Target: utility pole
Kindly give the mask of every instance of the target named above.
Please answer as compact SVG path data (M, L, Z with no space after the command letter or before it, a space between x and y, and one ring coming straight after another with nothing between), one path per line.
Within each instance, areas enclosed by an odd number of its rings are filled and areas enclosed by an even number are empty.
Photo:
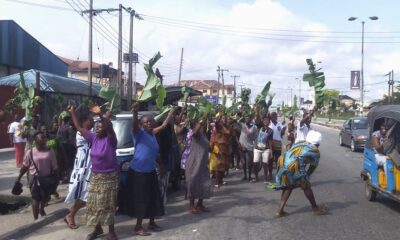
M89 51L88 55L89 53L88 61L89 59L88 74L89 88L88 95L91 96L92 96L92 44L93 26L93 0L90 0L89 13Z
M295 78L299 80L299 106L298 104L300 110L301 106L301 79L297 78Z
M120 97L121 101L122 100L123 94L122 75L122 4L119 4L119 22L118 41L118 63L117 82L117 92Z
M293 93L293 88L291 87L289 87L290 91L290 97L291 101L290 99L291 105L292 108L293 106L293 95L292 91Z
M115 9L111 8L105 9L93 9L93 0L90 0L89 8L90 9L81 11L81 14L89 14L89 50L88 63L89 61L88 72L89 91L89 95L92 95L92 74L93 76L92 69L92 49L93 21L93 17L103 12L108 12L108 13L116 11L118 11L121 9ZM120 66L122 72L122 53L121 56L121 61ZM122 23L122 15L120 15L121 19L120 23L121 21ZM121 47L122 45L122 37L121 39ZM118 85L118 79L117 81L117 87Z
M230 76L234 79L234 100L236 101L237 94L236 93L236 78L240 78L240 76L238 75L234 75Z
M129 65L128 69L129 72L127 86L127 106L129 109L132 103L132 79L133 71L132 73L133 51L133 23L135 12L136 11L132 10L130 12L130 25L129 44Z
M394 74L393 70L391 71L387 74L384 76L389 76L388 85L388 104L392 104L393 102L394 83Z
M217 85L218 89L218 94L217 95L219 100L219 98L220 94L220 84L221 70L220 66L217 66L218 78L218 87ZM218 103L219 101L218 99Z
M393 97L394 91L394 81L395 83L394 78L394 72L392 69L392 75L391 73L392 79L391 84L392 88L391 93L391 102L393 105L394 101L394 95Z
M181 78L183 63L183 56L184 48L182 48L181 51L180 66L179 71L178 86L182 85L180 84L181 82Z
M222 93L223 97L225 95L225 91L224 76L224 71L229 72L229 69L221 69L220 72L221 70L222 85Z

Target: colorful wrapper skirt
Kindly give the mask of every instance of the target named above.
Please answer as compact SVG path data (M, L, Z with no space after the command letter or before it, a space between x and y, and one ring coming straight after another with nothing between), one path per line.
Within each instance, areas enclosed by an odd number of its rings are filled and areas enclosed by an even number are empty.
M109 173L92 173L91 183L89 187L88 197L87 202L86 221L88 226L103 225L109 225L114 224L114 217L116 209L117 203L117 198L119 183L119 177L118 172L113 172Z

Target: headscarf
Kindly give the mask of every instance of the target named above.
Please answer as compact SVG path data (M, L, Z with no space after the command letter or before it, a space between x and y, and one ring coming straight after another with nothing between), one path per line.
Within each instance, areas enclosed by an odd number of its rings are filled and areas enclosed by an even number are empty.
M306 141L315 145L319 145L322 139L322 136L320 132L314 130L310 130L307 135L306 140Z

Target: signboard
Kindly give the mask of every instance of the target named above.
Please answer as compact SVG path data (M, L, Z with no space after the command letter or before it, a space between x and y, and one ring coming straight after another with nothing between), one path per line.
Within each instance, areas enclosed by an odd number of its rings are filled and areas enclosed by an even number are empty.
M350 89L360 89L360 71L351 71L351 82Z
M211 96L208 95L204 96L206 100L214 104L218 104L219 97L217 96Z

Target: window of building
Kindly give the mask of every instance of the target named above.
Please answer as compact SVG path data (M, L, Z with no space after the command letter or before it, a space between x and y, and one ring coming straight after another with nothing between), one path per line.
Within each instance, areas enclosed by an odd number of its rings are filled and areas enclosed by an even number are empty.
M232 90L228 90L227 92L229 95L232 94L233 91Z
M212 91L213 94L217 94L218 92L218 90L214 89Z
M205 89L201 91L204 93L207 93L207 90Z

